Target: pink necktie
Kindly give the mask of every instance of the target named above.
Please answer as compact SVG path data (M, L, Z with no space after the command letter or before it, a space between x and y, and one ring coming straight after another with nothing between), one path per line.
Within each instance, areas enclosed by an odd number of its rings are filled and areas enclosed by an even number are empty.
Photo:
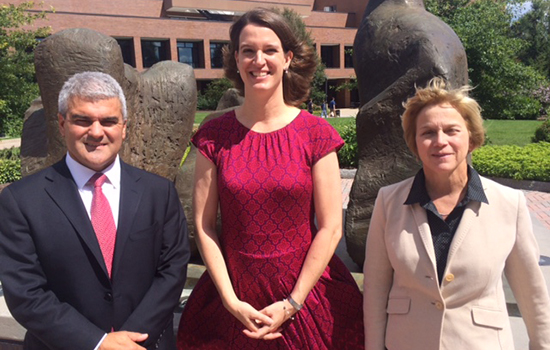
M103 173L96 173L88 182L93 182L94 188L91 209L91 221L99 243L109 276L110 278L116 237L116 229L111 208L107 199L102 191L102 186L108 178Z

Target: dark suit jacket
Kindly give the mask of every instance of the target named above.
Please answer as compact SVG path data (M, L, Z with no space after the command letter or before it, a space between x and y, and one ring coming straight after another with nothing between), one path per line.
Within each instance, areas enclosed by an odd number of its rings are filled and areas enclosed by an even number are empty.
M27 329L24 349L94 349L103 335L113 329L148 333L149 337L142 345L148 348L175 349L172 321L173 314L186 279L189 248L185 216L173 184L161 177L130 166L121 161L121 193L118 225L111 280L109 279L99 245L75 183L64 159L55 165L10 185L0 195L0 276L7 304L14 318Z

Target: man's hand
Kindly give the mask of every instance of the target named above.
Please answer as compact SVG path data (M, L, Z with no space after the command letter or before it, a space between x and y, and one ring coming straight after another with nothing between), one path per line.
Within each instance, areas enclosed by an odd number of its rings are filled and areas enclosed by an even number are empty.
M144 334L140 333L123 331L119 331L110 333L105 337L100 345L99 350L145 350L145 348L137 344L137 342L142 342L146 340L149 334Z

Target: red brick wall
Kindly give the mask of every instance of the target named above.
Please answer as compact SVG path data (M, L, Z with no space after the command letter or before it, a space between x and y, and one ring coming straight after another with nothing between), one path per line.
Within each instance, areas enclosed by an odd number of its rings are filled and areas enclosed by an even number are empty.
M177 61L177 40L203 41L204 68L195 69L196 80L209 80L223 77L223 69L210 69L210 41L228 41L228 33L231 23L225 22L198 20L186 20L167 17L164 12L165 6L180 5L188 3L201 4L196 0L107 0L81 1L75 0L45 0L41 10L48 10L52 5L56 12L48 12L46 20L35 23L41 26L47 25L52 27L53 33L69 28L84 27L118 38L133 38L134 44L136 69L142 70L141 39L160 39L169 41L170 60ZM339 45L340 67L327 69L326 73L329 79L347 79L355 75L354 69L344 68L344 54L345 46L352 46L357 29L349 26L351 18L355 18L356 13L329 13L318 11L310 11L305 18L305 22L312 34L319 52L322 45ZM363 0L338 0L338 11L345 12L346 8L364 8ZM250 3L245 1L215 0L228 5L242 6ZM294 5L313 7L313 0L300 0ZM316 8L325 3L329 3L333 0L315 0ZM282 0L268 0L265 4L286 3ZM27 0L11 0L16 5ZM349 101L345 101L339 105L346 105Z

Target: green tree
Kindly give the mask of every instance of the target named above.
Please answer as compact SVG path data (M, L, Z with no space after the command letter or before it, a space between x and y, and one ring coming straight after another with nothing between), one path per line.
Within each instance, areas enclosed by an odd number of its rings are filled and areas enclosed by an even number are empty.
M26 29L22 28L32 25L35 20L45 18L45 12L34 13L26 11L34 7L34 2L28 2L18 5L0 5L0 134L5 134L9 136L17 136L21 135L24 114L32 101L40 95L35 76L33 48L37 45L37 38L43 38L49 34L50 29L46 27L34 29Z
M520 59L527 64L533 67L550 79L550 2L547 0L531 0L531 10L524 14L516 21L512 24L512 30L515 36L525 40L526 44L520 53Z
M471 0L424 0L425 4L426 10L439 17L445 21L450 18L451 18L454 13L459 9L466 6Z
M351 91L358 88L358 84L357 79L356 77L350 77L350 79L348 82L338 85L335 89L335 91L347 90ZM353 49L352 49L345 50L345 53L350 55L353 56Z
M305 42L314 50L314 42L310 32L307 29L302 17L294 10L287 8L282 9L276 8L272 8L273 11L280 14L285 17L299 39ZM327 78L325 74L325 67L316 51L315 52L315 58L318 63L311 86L310 96L315 104L321 104L327 97L325 93L325 85Z
M310 92L310 96L315 104L320 105L324 101L326 101L327 97L325 90L325 85L327 81L327 77L325 73L325 65L319 59L319 63L317 66L312 82L312 86Z
M533 68L525 65L518 58L526 44L523 39L514 37L511 28L512 16L510 5L517 2L513 0L478 0L473 2L462 0L426 0L426 8L449 24L460 38L465 48L468 60L470 82L475 88L472 93L484 110L484 117L492 119L535 119L539 114L541 106L540 101L532 94L539 86L545 84L545 78Z

